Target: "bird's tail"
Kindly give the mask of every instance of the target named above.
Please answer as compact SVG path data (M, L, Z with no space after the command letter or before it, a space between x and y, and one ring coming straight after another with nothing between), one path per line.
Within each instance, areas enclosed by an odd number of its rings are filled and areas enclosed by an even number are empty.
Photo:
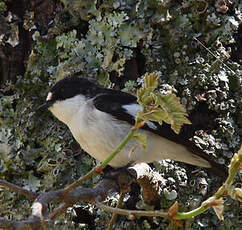
M192 152L197 156L208 162L209 166L210 164L209 170L213 172L218 176L223 178L225 180L228 176L228 170L227 166L220 164L216 162L215 162L214 158L210 156L193 143L194 142L188 141L189 143L186 144L186 148L191 152Z

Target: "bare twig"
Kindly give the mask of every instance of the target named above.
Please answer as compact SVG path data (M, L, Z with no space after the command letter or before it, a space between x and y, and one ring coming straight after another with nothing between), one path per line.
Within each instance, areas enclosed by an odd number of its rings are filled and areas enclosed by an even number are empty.
M233 70L220 59L221 58L217 56L204 45L200 40L195 37L192 38L197 41L202 47L206 49L208 53L210 53L214 58L215 56L216 60L222 64L235 75L236 75L235 71Z
M107 228L107 230L112 230L113 228L113 226L117 218L118 214L114 213L113 214L110 220L109 224ZM124 196L125 196L125 192L122 192L122 189L120 195L116 208L120 208L123 202Z
M21 187L11 183L4 180L1 180L0 178L0 186L6 187L7 188L12 191L23 195L32 200L36 199L36 198L38 195L39 194L25 189Z
M66 187L63 191L63 197L66 193L67 194L72 190L78 186L84 181L93 177L94 175L95 177L98 173L97 174L97 169L101 166L97 166L94 168L89 172L85 175L81 177L70 185Z
M1 229L8 229L21 230L25 229L32 230L54 230L53 222L52 221L58 216L65 212L66 209L71 206L75 203L81 200L85 201L92 202L97 198L100 200L104 200L110 191L111 190L116 190L116 184L113 180L103 179L93 188L86 188L78 187L72 190L68 193L64 193L64 189L39 194L32 205L32 212L30 218L27 220L20 221L8 220L4 218L0 218L0 223ZM61 205L49 214L48 208L48 204L52 202L53 203L62 202ZM14 187L9 182L4 181L0 184L8 188ZM25 190L20 188L13 190L19 193L26 194L21 191ZM27 192L27 196L29 197L29 193Z
M151 217L157 216L165 218L169 218L169 216L167 212L164 212L160 210L154 211L148 211L132 210L116 208L113 208L105 205L98 201L96 201L95 204L98 208L102 209L108 212L115 213L120 215L124 215L131 216L129 215L140 216L153 216Z
M59 207L55 209L50 213L50 217L51 219L55 219L57 217L61 215L66 211L69 206L70 208L70 204L64 203L62 203Z
M106 211L114 213L112 221L114 223L115 219L115 215L140 216L158 216L166 218L170 218L169 214L160 210L156 211L151 211L129 210L119 208L120 204L115 208L109 207L101 203L112 189L117 189L116 184L113 180L103 179L93 188L87 188L77 187L66 193L64 189L39 194L30 192L20 187L5 181L0 180L1 185L19 193L25 195L31 199L36 198L32 206L32 215L28 220L20 221L8 220L0 217L0 226L4 229L11 229L20 230L24 229L35 230L54 230L53 221L55 218L65 212L68 207L81 200L93 203L98 207ZM154 173L151 173L149 166L143 163L141 163L129 168L129 172L136 176L137 181L144 177L148 177L152 180L152 175L154 178ZM230 167L230 176L225 182L230 185L232 182L235 174L241 166L242 159L241 154L237 155L235 154ZM49 213L48 208L48 204L52 202L53 203L62 202L56 209ZM188 217L190 213L178 213L172 218L177 219L183 219ZM217 198L223 195L226 189L226 186L222 186L215 195ZM191 213L190 218L194 215L194 209ZM211 206L207 205L206 209ZM195 214L201 213L199 212Z
M110 191L111 190L117 190L117 184L113 180L105 179L101 180L94 188L88 188L76 187L78 183L90 177L95 174L96 169L94 169L84 176L79 179L78 182L74 183L70 186L68 186L68 192L66 192L66 189L62 189L39 194L30 192L20 187L3 180L0 181L2 186L4 186L14 191L22 194L33 200L34 199L31 210L32 210L30 218L28 220L20 221L9 220L2 218L0 220L0 226L5 229L14 229L18 230L27 229L33 230L38 229L40 230L45 229L54 229L52 221L57 217L64 213L66 209L74 204L78 201L83 200L81 201L94 202L97 198L99 202L105 199ZM148 165L144 163L139 164L129 168L133 173L136 178L148 176L150 178L151 176L150 169ZM48 206L49 203L57 203L60 202L62 203L55 209L49 213ZM126 176L122 172L122 181L120 178L120 183L125 187L125 183L129 184L130 182L127 178L132 179Z
M26 229L33 230L43 230L42 226L41 228L41 223L39 219L37 217L28 220L20 221L8 220L4 218L0 218L0 223L1 229L8 229L13 230L11 229L18 230L22 230Z

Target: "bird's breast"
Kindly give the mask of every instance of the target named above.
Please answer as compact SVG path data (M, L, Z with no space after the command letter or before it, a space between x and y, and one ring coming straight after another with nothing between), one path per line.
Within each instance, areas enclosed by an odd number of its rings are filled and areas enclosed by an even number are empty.
M72 120L68 125L74 137L83 149L89 154L96 159L100 161L104 161L115 149L120 143L130 130L131 126L125 122L119 121L114 118L108 114L95 109L85 114L88 116L84 116L84 111L79 111L79 116L75 116ZM119 167L129 163L130 160L128 159L126 154L122 154L120 153L111 163L112 166Z

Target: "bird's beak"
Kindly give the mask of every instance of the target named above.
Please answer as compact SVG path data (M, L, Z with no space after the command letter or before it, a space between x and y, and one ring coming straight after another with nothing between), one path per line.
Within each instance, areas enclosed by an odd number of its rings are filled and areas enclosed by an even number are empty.
M37 112L42 111L49 108L50 106L54 104L54 101L50 100L46 101L44 104L40 105L37 109Z

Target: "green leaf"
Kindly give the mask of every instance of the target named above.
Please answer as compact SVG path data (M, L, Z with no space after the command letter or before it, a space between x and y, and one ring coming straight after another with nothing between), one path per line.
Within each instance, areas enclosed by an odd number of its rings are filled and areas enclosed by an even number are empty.
M155 90L158 85L158 75L154 73L150 74L145 74L145 85L140 89L137 92L138 103L143 107L143 111L139 111L137 114L136 124L145 121L149 120L158 122L160 125L164 121L169 124L171 124L171 128L178 134L183 124L190 124L190 122L187 118L187 114L185 109L181 103L179 98L172 94L163 95L158 92L155 92Z
M151 93L157 88L158 84L158 75L154 73L148 74L146 73L144 77L145 79L145 85L137 91L138 104L139 103L145 110L145 107L151 104L152 104L153 101L155 101L155 94Z
M140 134L136 134L132 137L134 138L139 142L144 149L146 149L147 143L147 137L145 135L138 133Z
M153 121L155 121L159 123L161 126L162 122L163 121L164 121L168 120L169 114L168 115L167 111L159 109L154 109L156 110L153 110L145 114L146 119Z
M188 116L184 107L180 102L180 99L173 94L168 94L166 95L158 95L158 97L157 104L166 112L166 116L163 116L166 123L171 124L171 128L177 133L179 133L180 130L182 125L185 124L191 124L191 123L186 116Z
M145 106L145 102L144 104L143 99L147 96L147 92L146 92L145 88L140 88L137 92L137 102L143 107Z
M153 90L157 88L158 84L158 80L159 76L155 73L154 72L149 74L146 73L145 76L145 88L149 88Z

